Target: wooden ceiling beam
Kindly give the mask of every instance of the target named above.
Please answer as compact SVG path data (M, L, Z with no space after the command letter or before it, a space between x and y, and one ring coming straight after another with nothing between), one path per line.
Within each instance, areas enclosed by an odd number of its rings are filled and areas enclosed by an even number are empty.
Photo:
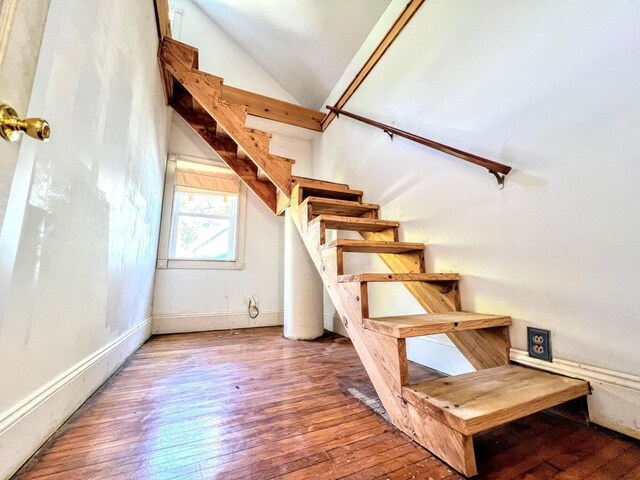
M326 115L319 111L251 92L227 85L223 85L223 93L222 99L230 103L245 105L248 107L248 114L259 117L295 126L316 131L321 131L321 125Z

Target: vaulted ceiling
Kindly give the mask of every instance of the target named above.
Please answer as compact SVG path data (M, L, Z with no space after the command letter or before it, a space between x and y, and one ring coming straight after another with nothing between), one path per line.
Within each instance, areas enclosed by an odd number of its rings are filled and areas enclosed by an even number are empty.
M375 24L389 4L391 0L193 0L208 16L246 50L292 95L303 105L315 108L320 107Z

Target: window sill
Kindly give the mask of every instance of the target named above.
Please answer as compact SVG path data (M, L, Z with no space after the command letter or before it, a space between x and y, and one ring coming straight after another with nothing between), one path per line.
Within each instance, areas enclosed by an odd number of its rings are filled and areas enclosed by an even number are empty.
M239 270L243 269L243 265L241 261L198 260L159 259L158 258L156 268L159 269L200 269L223 270Z

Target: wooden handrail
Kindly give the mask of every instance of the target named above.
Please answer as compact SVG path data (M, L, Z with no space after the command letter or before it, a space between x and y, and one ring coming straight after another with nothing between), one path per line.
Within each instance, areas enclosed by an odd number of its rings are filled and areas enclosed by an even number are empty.
M339 109L343 108L350 98L357 90L377 64L382 58L393 43L424 2L424 0L409 0L403 11L394 23L356 75L349 85L333 106ZM322 123L322 131L326 130L336 116L333 111L325 117Z
M399 136L448 154L462 159L469 162L486 168L496 177L498 184L502 187L504 183L504 176L510 172L512 167L448 146L443 144L396 128L344 110L327 105L326 108L338 115L343 115L375 127L381 129L391 137L395 135Z

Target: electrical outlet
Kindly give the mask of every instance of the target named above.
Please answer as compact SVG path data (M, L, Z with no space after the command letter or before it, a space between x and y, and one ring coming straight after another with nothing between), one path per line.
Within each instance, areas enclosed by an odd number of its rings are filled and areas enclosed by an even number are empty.
M255 318L259 315L259 311L258 302L254 294L247 298L249 298L248 305L249 315L251 318Z
M550 362L552 359L551 351L550 334L549 330L540 329L532 327L527 327L529 356Z

